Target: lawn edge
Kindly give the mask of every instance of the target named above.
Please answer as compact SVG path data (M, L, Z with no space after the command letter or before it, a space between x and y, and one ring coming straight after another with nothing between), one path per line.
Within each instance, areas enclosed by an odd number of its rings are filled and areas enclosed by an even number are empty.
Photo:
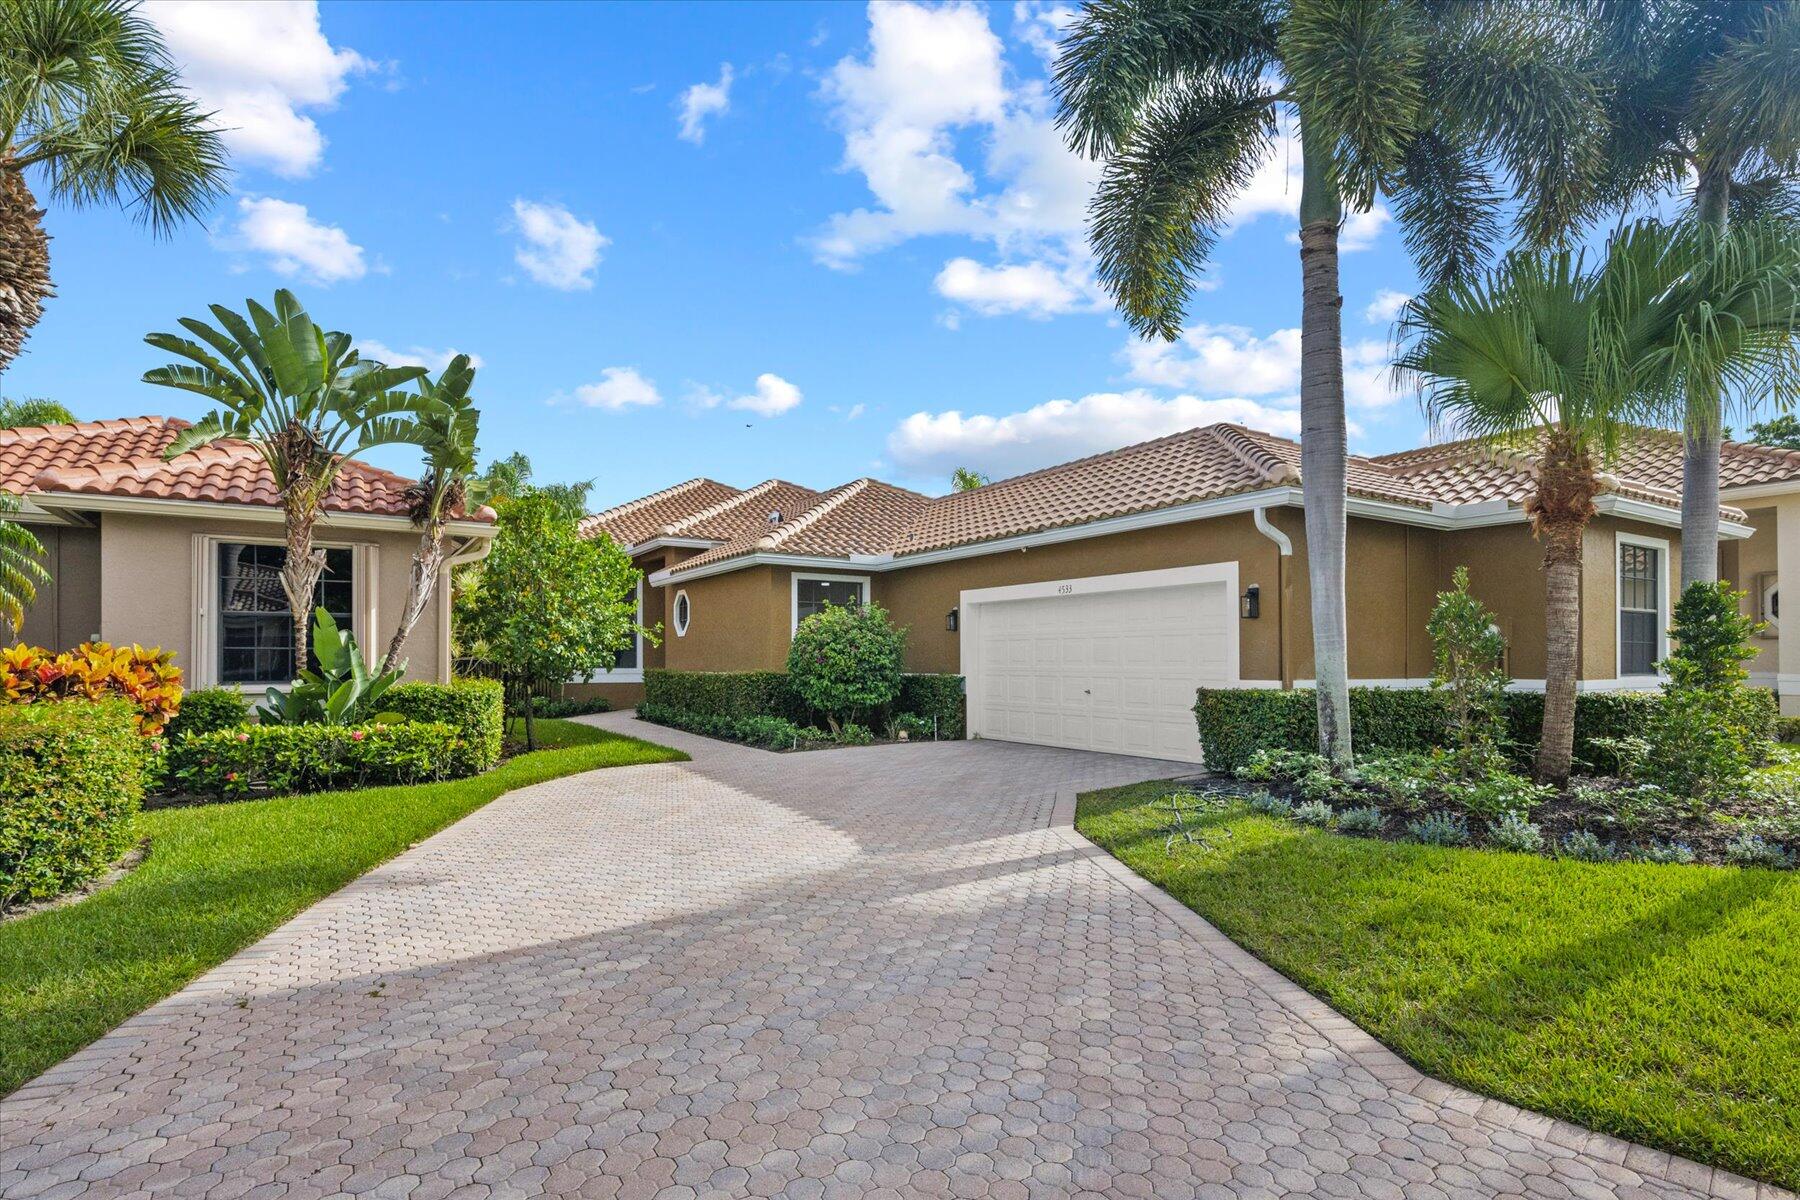
M1245 980L1313 1029L1385 1085L1425 1100L1554 1145L1628 1168L1647 1178L1694 1190L1697 1194L1727 1200L1776 1200L1796 1195L1778 1186L1533 1111L1429 1076L1343 1014L1218 929L1211 922L1079 831L1075 824L1082 792L1061 788L1056 794L1049 821L1051 831L1239 973Z

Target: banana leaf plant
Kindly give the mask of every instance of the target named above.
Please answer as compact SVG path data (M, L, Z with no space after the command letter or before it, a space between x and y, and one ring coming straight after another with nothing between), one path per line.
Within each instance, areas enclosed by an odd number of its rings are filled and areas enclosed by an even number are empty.
M320 670L303 669L289 689L269 688L266 704L256 709L259 720L266 724L308 724L341 725L394 723L403 719L399 713L379 710L377 704L384 693L403 676L405 665L377 673L370 669L350 630L341 630L326 608L316 608L311 641Z

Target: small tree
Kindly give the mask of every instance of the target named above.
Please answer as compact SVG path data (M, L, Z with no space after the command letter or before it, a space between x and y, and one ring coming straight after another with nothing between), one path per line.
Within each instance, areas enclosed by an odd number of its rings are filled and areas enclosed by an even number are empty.
M788 658L788 675L797 693L814 708L825 714L834 734L843 722L862 718L866 724L869 714L893 702L900 690L906 631L892 625L882 607L872 603L864 606L832 606L803 620L795 631Z
M991 482L991 478L985 474L972 468L958 467L952 472L952 485L954 490L959 492L976 490Z
M1658 665L1668 674L1670 686L1720 691L1742 685L1749 675L1743 664L1760 653L1748 642L1767 626L1741 612L1741 603L1747 593L1734 591L1727 580L1713 583L1697 582L1688 586L1675 606L1670 633L1676 644L1669 658Z
M77 419L67 407L53 400L42 398L7 399L0 399L0 429L14 429L49 425L74 423Z
M637 626L635 589L642 573L631 566L629 557L606 537L583 538L558 497L530 490L500 507L493 549L483 563L479 580L462 601L466 632L481 655L498 666L507 684L527 688L611 667L617 655L640 632L654 639L654 633ZM528 700L524 712L528 748L536 748L532 709Z
M1503 696L1510 680L1501 665L1506 645L1493 613L1469 592L1470 580L1467 566L1458 566L1453 573L1453 589L1439 594L1427 627L1434 644L1435 667L1431 686L1447 695L1450 708L1450 731L1465 768L1490 759L1504 727Z

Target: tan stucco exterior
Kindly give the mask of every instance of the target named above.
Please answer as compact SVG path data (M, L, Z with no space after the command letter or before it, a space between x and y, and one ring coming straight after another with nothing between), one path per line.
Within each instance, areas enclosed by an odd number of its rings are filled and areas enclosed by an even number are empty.
M88 516L97 528L59 528L37 524L33 529L54 551L49 565L55 581L30 609L22 636L32 643L63 650L93 635L108 642L157 646L173 652L189 686L205 686L216 681L216 667L199 641L207 636L213 577L199 549L204 538L282 544L282 526L276 522L109 511ZM407 596L411 558L419 535L401 522L393 530L345 529L326 523L315 534L319 545L355 547L358 576L355 633L366 654L377 659L384 654ZM440 588L436 603L428 605L406 644L407 678L434 681L449 679L447 588Z

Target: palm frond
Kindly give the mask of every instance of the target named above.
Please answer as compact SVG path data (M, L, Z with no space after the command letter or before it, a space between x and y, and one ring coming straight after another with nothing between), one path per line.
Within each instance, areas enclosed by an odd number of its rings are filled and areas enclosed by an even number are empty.
M1455 141L1450 129L1433 129L1417 135L1408 146L1390 192L1409 252L1429 288L1467 278L1488 259L1501 234L1497 209L1502 197L1475 147Z
M1765 157L1785 174L1800 170L1800 7L1788 0L1775 3L1749 3L1741 0L1735 7L1741 24L1724 38L1718 52L1706 63L1694 90L1691 122L1697 133L1697 148L1703 155L1720 156L1731 162L1753 151Z

